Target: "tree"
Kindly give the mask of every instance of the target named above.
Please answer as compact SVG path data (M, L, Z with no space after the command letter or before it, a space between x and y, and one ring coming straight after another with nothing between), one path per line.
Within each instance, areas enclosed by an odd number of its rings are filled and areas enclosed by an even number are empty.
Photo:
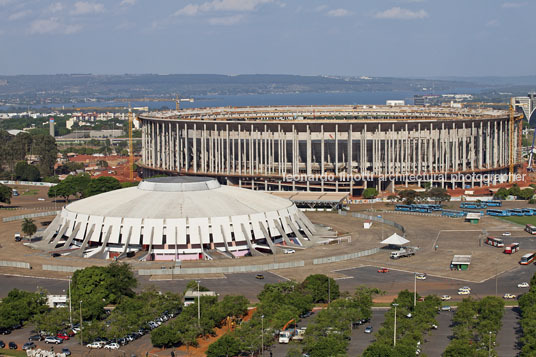
M40 173L38 168L32 165L30 165L26 162L25 161L21 161L16 164L15 169L15 176L17 180L30 181L39 181L40 179Z
M58 152L55 140L53 137L47 134L37 134L32 137L32 150L35 154L39 156L39 169L41 173L41 176L50 176L52 175Z
M526 188L522 190L521 189L519 196L521 198L525 200L527 200L531 199L534 195L534 189L530 188Z
M417 197L417 192L413 190L403 190L398 193L398 194L401 200L406 204L414 204Z
M21 226L21 229L24 234L28 237L30 237L37 232L37 228L32 218L24 218L24 220Z
M235 337L229 334L226 334L219 339L214 343L210 345L207 351L207 357L227 357L236 356L240 351L240 341Z
M325 275L321 274L313 274L315 275L310 275L305 279L301 285L304 291L311 295L314 303L322 302L325 303L329 300L333 301L340 296L339 287L337 283L333 278L329 278ZM330 293L330 299L328 299L328 289Z
M430 198L437 203L441 204L441 203L445 201L449 201L452 197L448 194L446 189L439 187L432 187L434 188L430 188L427 192L428 197Z
M48 197L53 198L62 197L64 200L69 201L69 197L76 194L77 190L72 181L66 179L54 186L51 186L48 191Z
M505 200L509 194L509 191L505 188L500 188L496 193L494 196L494 198L502 200Z
M8 328L25 321L32 317L33 315L41 313L47 310L45 294L39 293L33 293L16 289L12 289L0 304L0 328Z
M107 161L103 160L98 160L96 163L97 166L101 168L107 168L109 166Z
M327 336L318 337L320 338L313 340L313 342L307 345L305 349L311 357L322 357L329 356L346 355L346 349L348 344L345 340L331 334Z
M89 184L84 194L85 197L89 197L95 195L122 188L120 182L116 179L112 177L99 177L99 178L92 180Z
M374 343L370 345L369 345L363 354L363 357L394 357L395 355L392 346L385 343Z
M363 197L366 199L371 199L375 198L378 194L378 192L376 188L368 188L363 191Z
M516 184L512 184L514 185L508 190L509 195L518 197L519 196L520 196L521 191L520 187Z
M12 193L12 189L9 187L5 185L0 183L0 202L9 204L11 203Z

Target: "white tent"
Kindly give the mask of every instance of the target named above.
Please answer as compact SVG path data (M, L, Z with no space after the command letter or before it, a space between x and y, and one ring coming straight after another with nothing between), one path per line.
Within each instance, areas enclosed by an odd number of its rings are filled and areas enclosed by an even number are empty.
M400 246L406 244L410 241L401 236L396 233L394 233L389 237L381 242L381 244L392 245Z

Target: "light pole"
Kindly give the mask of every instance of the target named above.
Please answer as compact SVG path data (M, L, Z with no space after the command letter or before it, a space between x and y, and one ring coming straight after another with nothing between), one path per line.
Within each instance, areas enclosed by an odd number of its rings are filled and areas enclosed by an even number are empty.
M328 307L329 307L331 299L330 286L330 279L331 278L327 277L328 281Z
M261 357L265 356L264 355L264 329L263 325L264 315L261 315Z
M417 295L416 288L416 278L417 274L418 273L414 272L414 309L416 306L416 293Z
M488 352L488 356L491 357L491 339L492 333L493 332L489 331L489 343Z
M71 330L73 329L72 314L72 309L71 292L71 277L69 277L69 286L68 290L69 296L69 314L70 320Z
M198 302L198 325L199 329L201 327L200 320L200 280L195 281L197 282Z
M392 306L394 306L395 310L394 315L394 326L393 343L394 347L396 347L396 330L397 312L397 308L398 304L397 303L393 303Z
M80 345L83 346L83 328L82 311L82 299L80 302Z

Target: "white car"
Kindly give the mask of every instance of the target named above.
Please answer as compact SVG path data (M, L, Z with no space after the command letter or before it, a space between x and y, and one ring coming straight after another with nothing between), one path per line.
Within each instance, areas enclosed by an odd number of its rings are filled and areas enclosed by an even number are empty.
M503 298L506 299L516 299L516 295L508 293L507 293L505 294L504 294Z
M416 279L419 280L425 280L427 277L428 276L424 273L418 273L420 274L416 274Z
M441 298L442 301L446 301L451 300L451 296L449 295L442 295Z
M520 283L516 286L519 288L529 288L529 286L530 286L528 282L524 282Z
M470 291L468 290L459 290L458 293L458 295L469 295L470 293Z
M284 254L291 254L295 253L295 250L293 249L285 249L284 252Z
M464 287L459 288L459 290L466 290L471 291L471 288L467 286L462 286Z
M60 344L64 341L63 340L57 337L53 336L47 336L44 341L45 343L56 344Z
M501 234L504 236L511 236L511 233L509 232L505 232Z
M106 349L112 350L116 350L120 348L119 344L115 343L110 343L106 345L103 347Z
M98 349L102 348L102 345L98 342L94 342L87 344L86 347L92 349Z

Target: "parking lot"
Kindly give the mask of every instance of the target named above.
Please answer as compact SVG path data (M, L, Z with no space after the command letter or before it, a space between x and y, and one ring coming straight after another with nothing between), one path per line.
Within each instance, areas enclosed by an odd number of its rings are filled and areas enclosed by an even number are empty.
M384 317L385 313L388 309L384 308L373 308L371 321L362 325L357 328L352 330L351 338L348 350L348 355L353 356L361 355L366 348L371 343L375 340L375 333L379 330L385 319ZM367 326L372 326L373 330L373 333L365 333L364 331Z
M449 312L445 311L441 311L436 317L437 324L438 328L430 330L428 334L424 336L424 342L422 352L428 356L440 356L445 350L451 340L452 334L452 319L454 311Z

